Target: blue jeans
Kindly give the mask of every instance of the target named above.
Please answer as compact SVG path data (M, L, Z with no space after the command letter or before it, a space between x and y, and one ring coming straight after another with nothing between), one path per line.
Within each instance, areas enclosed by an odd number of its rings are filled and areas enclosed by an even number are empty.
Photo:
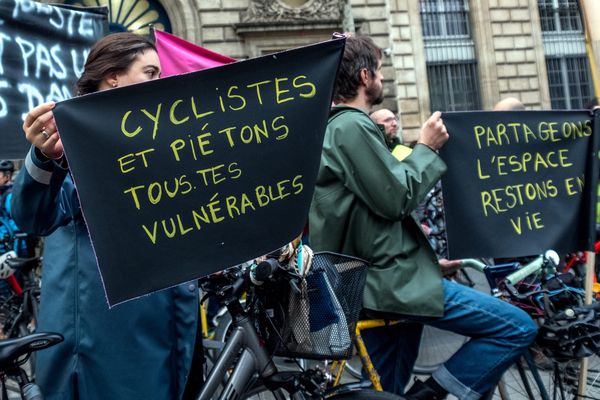
M375 318L400 319L408 322L386 327L364 330L362 334L370 356L380 376L384 390L402 395L410 377L417 356L423 324L454 332L471 338L448 360L433 373L433 378L450 393L461 399L477 399L496 384L504 372L524 351L535 339L537 328L533 320L522 310L512 305L488 295L444 279L444 316L440 318L421 317L368 311L368 315Z

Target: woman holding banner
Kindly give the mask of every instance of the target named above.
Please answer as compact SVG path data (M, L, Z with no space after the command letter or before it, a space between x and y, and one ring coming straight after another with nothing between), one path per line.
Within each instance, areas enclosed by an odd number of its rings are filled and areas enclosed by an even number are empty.
M65 342L39 353L35 374L46 399L177 399L183 396L193 354L198 312L198 289L195 283L185 284L108 308L98 268L76 191L63 154L63 147L52 114L54 103L44 103L29 111L23 126L27 140L33 145L26 158L24 171L17 177L14 187L13 217L25 232L46 236L45 247L41 307L38 330L58 332L64 335ZM131 33L118 33L107 36L96 43L88 56L83 74L77 83L77 94L81 95L159 78L161 69L155 47L148 39Z

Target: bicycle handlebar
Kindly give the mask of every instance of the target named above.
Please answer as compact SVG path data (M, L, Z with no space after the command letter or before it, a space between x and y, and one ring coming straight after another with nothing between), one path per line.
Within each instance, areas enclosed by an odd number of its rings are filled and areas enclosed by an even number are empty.
M552 267L557 267L559 258L555 251L549 249L545 254L540 255L530 262L516 271L506 276L503 280L508 284L513 285L521 281L531 275L541 270L545 266L552 265ZM478 271L483 272L488 266L484 263L476 259L463 259L460 268L472 268Z
M535 259L525 266L510 274L505 277L505 281L510 284L513 285L521 281L531 275L539 271L545 263L547 261L545 255L540 255Z
M476 270L482 273L487 266L486 264L476 259L464 259L462 260L461 261L461 268L471 268Z
M257 264L255 268L251 269L250 278L253 284L257 285L261 285L266 281L270 279L273 274L280 266L278 260L269 258Z

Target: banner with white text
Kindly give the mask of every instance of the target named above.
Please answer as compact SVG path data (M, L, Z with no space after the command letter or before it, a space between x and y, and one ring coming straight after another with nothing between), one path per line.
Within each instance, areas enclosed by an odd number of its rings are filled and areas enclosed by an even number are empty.
M113 305L144 294L198 278L267 253L285 244L301 233L305 224L319 166L322 142L330 108L334 83L345 41L340 39L205 70L109 90L57 103L54 113L97 258L109 303Z
M45 4L28 0L1 0L0 5L0 159L24 159L29 147L21 127L27 111L46 101L61 101L71 97L76 80L81 75L90 46L108 32L107 9L103 7L82 8Z

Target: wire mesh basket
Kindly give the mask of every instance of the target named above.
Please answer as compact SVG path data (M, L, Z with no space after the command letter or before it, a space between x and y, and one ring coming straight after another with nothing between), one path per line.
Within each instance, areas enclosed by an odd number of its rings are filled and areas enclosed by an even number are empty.
M299 293L290 289L288 296L287 303L283 306L287 314L283 322L278 343L274 350L276 355L312 359L343 359L351 357L356 324L362 307L362 299L368 265L366 261L352 257L329 252L315 253L309 272L301 282Z

